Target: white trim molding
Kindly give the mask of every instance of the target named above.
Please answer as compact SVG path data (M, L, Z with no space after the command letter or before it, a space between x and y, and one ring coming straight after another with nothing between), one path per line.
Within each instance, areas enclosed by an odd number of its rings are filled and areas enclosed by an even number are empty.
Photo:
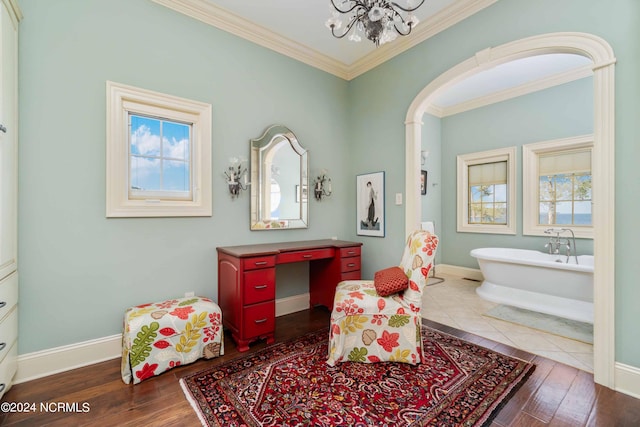
M179 217L212 216L211 147L212 109L211 104L187 99L113 82L106 81L106 112L106 216L110 218L121 217ZM130 123L129 115L134 113L189 124L191 128L190 165L189 196L184 199L170 197L164 192L147 192L141 196L132 194L130 178L130 145L129 141Z
M442 118L479 108L525 95L585 78L593 76L593 70L591 65L587 65L581 67L529 82L493 93L466 101L454 105L446 106L429 105L427 112L430 114Z
M593 143L593 135L578 136L526 144L522 146L522 187L523 219L523 235L528 235L548 237L544 231L552 226L539 223L539 171L538 167L540 155L552 153L557 153L580 149L592 151ZM562 226L572 230L576 238L593 238L593 226L576 226L567 224Z
M122 334L117 334L101 338L21 355L17 357L18 368L14 380L14 384L22 383L113 359L120 358L122 354ZM309 309L309 293L276 299L276 316L281 316Z
M517 223L516 216L516 169L516 147L513 146L481 152L457 155L457 231L469 233L504 234L515 235ZM470 196L469 167L499 162L505 162L506 192L506 224L491 224L487 223L477 224L469 223L470 209Z
M640 368L627 365L618 362L615 365L615 383L616 385L615 390L622 393L629 395L638 399L640 399Z
M259 45L346 80L350 80L376 67L386 61L493 4L499 0L458 0L438 12L423 22L408 36L374 50L366 56L352 64L346 64L307 46L283 36L212 3L206 0L151 0L156 3L252 42Z
M572 53L588 57L592 62L594 93L594 140L592 170L593 175L594 261L594 382L615 389L615 189L615 57L611 47L603 38L587 33L561 32L538 35L482 50L440 75L417 94L408 110L405 121L406 200L420 200L419 185L421 138L421 126L416 125L433 102L437 94L464 79L485 70L510 61L536 55L554 53ZM418 228L421 220L421 206L417 203L408 203L405 212L405 233Z

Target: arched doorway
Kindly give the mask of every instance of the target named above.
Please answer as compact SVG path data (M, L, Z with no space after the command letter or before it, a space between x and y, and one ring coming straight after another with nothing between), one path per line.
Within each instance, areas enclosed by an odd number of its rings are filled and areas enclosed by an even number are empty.
M588 57L592 62L594 93L594 142L592 171L593 175L594 257L594 382L614 388L615 342L614 308L615 302L614 238L615 234L614 195L615 191L614 156L615 152L614 123L614 79L615 57L609 44L599 37L584 33L550 33L519 40L477 52L474 56L446 71L426 86L416 97L410 106L405 119L406 175L405 187L406 195L405 228L406 234L418 227L421 220L419 199L420 189L420 160L422 117L437 94L472 75L497 65L517 59L548 53L572 53Z

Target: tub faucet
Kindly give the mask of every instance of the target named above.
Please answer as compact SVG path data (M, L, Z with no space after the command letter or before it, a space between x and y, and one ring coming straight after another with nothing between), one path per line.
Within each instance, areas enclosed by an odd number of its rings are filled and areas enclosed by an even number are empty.
M550 228L544 231L545 235L546 234L552 235L549 240L548 244L545 244L545 248L548 248L549 254L556 255L560 255L560 248L563 244L566 249L566 253L567 257L565 263L568 263L570 258L572 255L575 257L576 265L578 265L578 258L576 252L575 235L572 229L564 228ZM561 242L560 234L564 232L570 232L571 234L571 240L570 240L567 238L565 242Z

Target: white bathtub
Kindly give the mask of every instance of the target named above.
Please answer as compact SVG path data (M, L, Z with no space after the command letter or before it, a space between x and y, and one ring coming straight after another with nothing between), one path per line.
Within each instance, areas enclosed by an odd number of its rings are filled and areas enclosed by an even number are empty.
M578 256L578 265L573 257L566 263L567 256L550 255L539 251L505 248L479 248L471 251L471 255L477 259L485 281L476 290L477 294L484 299L494 302L509 305L579 321L593 323L593 256L589 255Z

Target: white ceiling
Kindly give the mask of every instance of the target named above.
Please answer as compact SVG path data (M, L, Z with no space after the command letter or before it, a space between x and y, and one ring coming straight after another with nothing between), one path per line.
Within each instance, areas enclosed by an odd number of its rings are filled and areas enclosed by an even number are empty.
M340 39L334 38L324 24L333 11L329 0L151 0L160 4L315 67L349 80L379 65L387 60L493 4L499 0L427 0L415 13L421 22L409 36L401 37L378 48L371 42L365 39L358 43L351 42L346 38ZM541 55L507 63L475 75L438 94L431 113L441 117L567 82L590 75L590 59L570 54ZM401 4L406 5L406 0L396 0Z
M373 43L365 39L358 43L349 41L346 37L339 40L333 37L329 29L325 27L325 23L333 10L329 0L206 0L269 30L301 43L316 51L333 58L347 65L351 65L377 49ZM428 0L414 13L423 24L430 17L459 0ZM398 0L399 4L406 5L406 0ZM340 0L335 0L338 5Z

